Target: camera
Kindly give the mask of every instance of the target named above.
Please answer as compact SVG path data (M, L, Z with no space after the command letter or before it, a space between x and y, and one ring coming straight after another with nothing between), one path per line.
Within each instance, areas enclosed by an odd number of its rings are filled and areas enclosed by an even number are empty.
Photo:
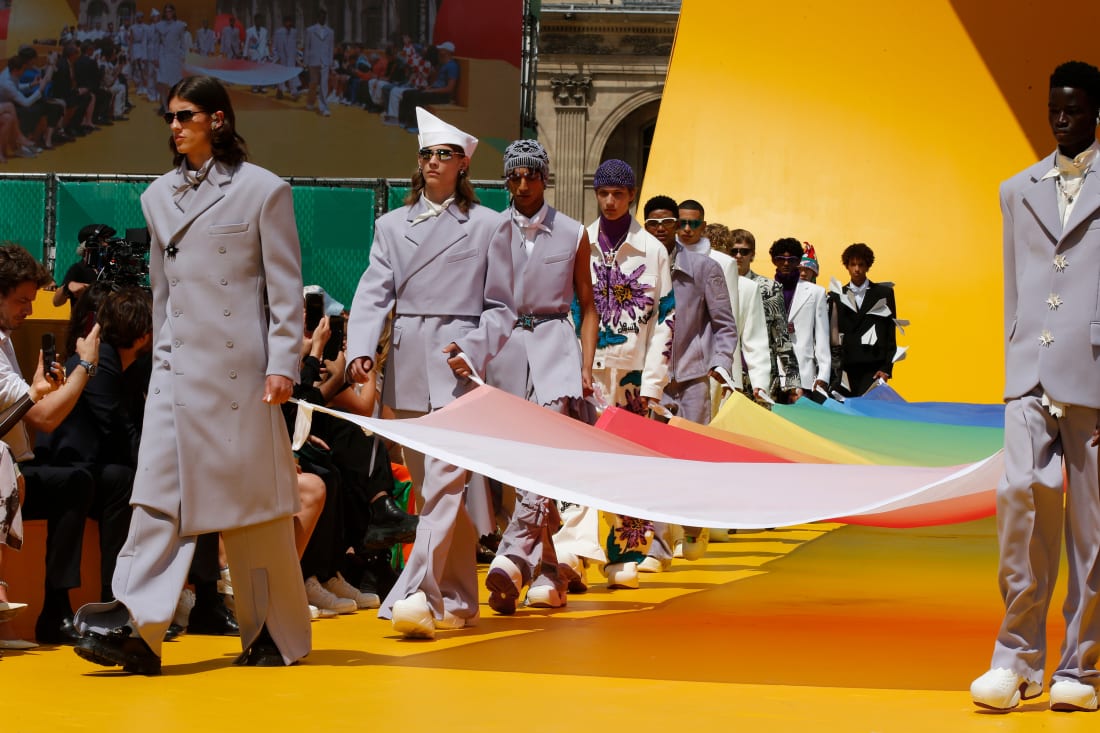
M94 224L82 228L78 236L80 243L83 261L96 271L98 280L121 286L136 286L148 287L148 257L150 249L149 234L147 228L127 229L125 238L115 237L116 231L108 225Z

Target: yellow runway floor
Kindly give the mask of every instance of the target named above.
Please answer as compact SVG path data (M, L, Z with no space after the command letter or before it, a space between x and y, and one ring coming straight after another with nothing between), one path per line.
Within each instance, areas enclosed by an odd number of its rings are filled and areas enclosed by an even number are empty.
M992 519L963 525L912 530L885 530L825 524L736 534L695 563L679 562L667 573L645 576L639 591L608 591L591 569L592 589L560 611L521 610L511 617L495 616L486 604L478 627L439 634L436 641L400 641L371 611L313 623L314 650L304 663L289 669L240 668L229 665L239 648L237 639L189 636L165 645L163 677L130 677L83 662L66 647L4 653L0 666L7 702L0 729L7 731L109 730L113 732L223 730L322 731L523 731L828 731L909 732L1095 730L1100 718L1084 713L1051 713L1044 696L1005 716L980 712L969 701L968 682L986 668L1000 612L995 583L996 543ZM1059 618L1050 629L1055 650L1062 634Z

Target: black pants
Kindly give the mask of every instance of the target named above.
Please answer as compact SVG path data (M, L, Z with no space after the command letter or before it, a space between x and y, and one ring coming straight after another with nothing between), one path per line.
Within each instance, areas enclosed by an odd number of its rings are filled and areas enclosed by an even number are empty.
M25 479L25 497L22 511L25 519L45 519L47 523L45 585L46 591L71 589L81 586L80 571L84 526L92 506L96 485L91 472L82 468L22 464L19 468Z

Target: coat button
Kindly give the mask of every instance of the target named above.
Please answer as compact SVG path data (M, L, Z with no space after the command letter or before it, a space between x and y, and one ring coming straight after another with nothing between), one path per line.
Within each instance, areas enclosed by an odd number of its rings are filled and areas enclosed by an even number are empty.
M234 343L232 340L228 340L227 342L226 340L226 348L232 348L234 347Z
M218 248L218 252L222 254L226 253L226 249L223 245Z
M221 279L220 280L220 284L224 286L228 285L228 280L224 278L223 278Z
M179 317L181 315L181 311L179 310L174 310L173 312L173 316L175 317Z
M226 309L222 311L224 316L229 316L231 315L231 311L229 309Z
M176 347L181 347L183 342L179 339L175 339L173 342L173 346Z
M237 377L237 371L232 369L229 373L229 377L232 379L236 379Z
M232 410L237 410L239 406L237 402L236 401L232 402L231 402L230 406Z
M171 278L170 281L170 286L174 286L178 284L178 279L176 278Z
M159 388L154 388L153 391L154 394L160 394L160 388L158 387Z

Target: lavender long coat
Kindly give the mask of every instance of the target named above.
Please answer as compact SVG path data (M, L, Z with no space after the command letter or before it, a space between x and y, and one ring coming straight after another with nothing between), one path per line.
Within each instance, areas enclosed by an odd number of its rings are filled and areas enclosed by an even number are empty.
M132 501L179 518L181 535L185 536L265 522L298 511L297 479L289 438L280 408L262 402L266 375L283 375L297 382L303 323L303 301L299 247L290 186L264 169L246 163L235 169L216 163L206 180L177 205L172 190L183 181L180 171L169 172L152 183L140 199L151 236L150 275L153 293L154 360ZM165 253L170 243L179 249L174 259Z

